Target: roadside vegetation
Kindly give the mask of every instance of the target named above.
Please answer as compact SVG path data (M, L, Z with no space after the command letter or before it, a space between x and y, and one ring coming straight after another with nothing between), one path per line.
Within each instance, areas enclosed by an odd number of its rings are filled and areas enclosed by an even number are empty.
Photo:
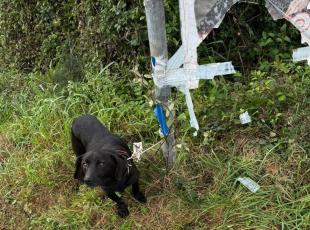
M1 40L0 105L0 229L291 229L310 229L310 221L310 67L302 63L292 63L291 50L301 46L299 33L285 21L273 22L262 5L237 4L226 17L220 28L215 30L199 49L201 63L232 60L238 72L232 76L219 77L211 81L201 81L200 87L192 92L195 109L201 129L197 137L192 137L184 96L175 90L172 96L176 118L171 127L175 130L177 154L176 165L172 170L166 171L164 161L158 146L144 154L137 164L141 172L141 183L148 199L147 205L139 204L131 198L128 190L124 194L129 206L130 216L122 220L116 215L113 202L104 198L102 191L81 186L80 190L76 192L73 176L75 158L70 145L70 128L73 118L85 113L95 114L113 132L123 137L130 144L142 140L145 149L159 141L158 125L152 111L154 101L152 80L149 76L148 47L142 1L121 1L116 5L110 0L52 3L46 0L36 4L37 25L34 29L28 20L33 16L31 1L22 3L15 1L1 8L0 18L2 34ZM170 54L180 45L178 15L173 1L166 1ZM262 187L258 192L252 193L235 180L241 176L250 177ZM240 125L239 115L247 110L253 121L247 125ZM20 20L13 15L18 10L25 12Z

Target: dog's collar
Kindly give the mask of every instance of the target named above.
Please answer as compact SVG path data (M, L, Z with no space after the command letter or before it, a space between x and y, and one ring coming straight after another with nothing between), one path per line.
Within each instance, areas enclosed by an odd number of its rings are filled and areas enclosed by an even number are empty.
M129 156L128 151L119 149L120 150L116 150L116 152L119 156L129 158Z
M132 167L132 162L131 164L132 157L130 156L129 155L128 151L120 149L119 149L115 151L117 152L116 153L122 158L126 159L126 163L127 173L129 175L131 167Z

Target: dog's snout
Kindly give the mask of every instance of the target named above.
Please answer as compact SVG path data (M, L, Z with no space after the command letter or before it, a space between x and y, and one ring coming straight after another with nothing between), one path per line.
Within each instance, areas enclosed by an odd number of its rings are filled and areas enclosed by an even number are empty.
M85 176L84 179L84 183L86 183L88 185L93 185L94 183L90 176Z
M96 183L93 181L89 179L85 180L84 178L84 182L87 186L94 187L96 186Z
M88 179L84 179L84 182L87 184L92 184L92 180Z

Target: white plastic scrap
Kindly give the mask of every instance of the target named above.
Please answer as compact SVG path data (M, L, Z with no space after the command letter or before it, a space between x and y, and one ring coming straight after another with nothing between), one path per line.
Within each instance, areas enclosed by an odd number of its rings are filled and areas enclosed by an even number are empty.
M44 92L45 90L43 86L41 85L43 84L39 84L39 88Z
M238 181L251 191L253 193L257 192L260 188L260 186L258 184L248 177L240 177L236 179L238 180L236 181Z
M143 151L143 147L142 142L136 142L134 143L133 144L133 151L132 158L136 160L137 161L139 161L141 157Z
M239 115L239 117L241 124L246 124L251 122L251 118L247 111Z
M289 20L301 33L301 43L307 43L308 47L299 48L299 49L293 51L293 61L304 61L306 60L308 65L310 65L310 16L309 9L308 12L302 12L298 13L293 17L289 18ZM310 2L307 7L308 8L310 4Z
M307 47L299 48L293 51L293 61L296 62L304 60L307 60L309 66L310 64L310 46Z
M279 18L284 18L294 25L301 33L301 43L306 43L310 46L310 14L309 10L310 4L308 0L287 0L283 1L279 0L266 0L266 6L268 9L274 20L281 19ZM310 66L310 52L307 48L302 48L298 49L293 52L293 61L302 61L306 60Z

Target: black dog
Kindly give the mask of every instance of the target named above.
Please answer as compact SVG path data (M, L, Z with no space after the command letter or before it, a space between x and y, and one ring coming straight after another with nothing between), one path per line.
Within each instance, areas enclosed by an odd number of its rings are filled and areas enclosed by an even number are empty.
M131 158L131 152L126 143L118 137L110 133L107 128L105 128L95 116L89 115L83 115L73 121L71 133L72 145L74 151L77 157L74 178L86 184L91 187L100 186L106 193L108 197L117 203L118 216L124 217L129 215L127 205L115 192L121 192L130 185L132 185L132 191L134 198L140 202L145 203L146 199L144 195L139 188L139 173Z

